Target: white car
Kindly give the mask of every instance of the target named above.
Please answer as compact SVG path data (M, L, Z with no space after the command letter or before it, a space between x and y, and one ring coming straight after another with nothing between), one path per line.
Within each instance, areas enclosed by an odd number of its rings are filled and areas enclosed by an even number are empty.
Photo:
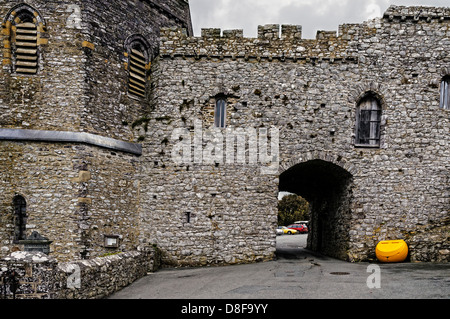
M292 234L296 234L298 233L297 230L288 228L284 226L278 226L276 230L276 234L279 235L287 234L291 235Z
M284 234L283 227L284 226L278 226L276 230L276 233L277 237L278 235L282 235Z

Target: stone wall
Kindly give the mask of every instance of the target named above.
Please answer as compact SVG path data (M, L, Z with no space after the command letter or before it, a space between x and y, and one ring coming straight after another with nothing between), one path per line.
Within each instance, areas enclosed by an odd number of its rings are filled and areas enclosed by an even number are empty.
M136 34L146 40L149 47L150 61L159 54L159 28L177 25L192 30L188 4L182 0L160 1L143 1L139 0L127 1L116 1L112 6L110 1L96 1L85 1L83 5L83 19L86 23L86 28L82 31L84 40L92 44L93 49L85 48L86 64L86 78L88 85L86 94L89 98L81 115L83 130L91 132L99 132L103 135L129 141L136 141L132 125L136 120L140 119L144 111L152 107L150 96L152 90L148 89L146 98L137 98L129 94L127 89L129 64L126 45L128 39ZM150 77L151 73L146 74Z
M58 1L27 1L27 3L42 20L39 43L40 61L38 73L32 76L12 73L11 48L11 36L13 32L11 25L3 23L0 41L7 44L5 50L0 50L0 58L2 62L0 84L1 101L0 106L0 124L2 128L10 127L14 128L87 132L132 142L135 138L131 125L149 105L149 99L137 99L127 94L128 65L126 42L129 37L138 34L147 40L152 58L158 54L159 32L160 27L179 26L192 30L187 2L182 0L161 1L157 0L147 1L116 1L113 6L110 1L101 0L91 1L73 1L69 4ZM13 8L23 2L14 0L0 6L0 17L9 17Z
M15 220L12 202L16 194L25 198L27 205L26 236L35 230L52 240L51 254L64 261L82 258L92 258L105 253L137 249L139 229L139 182L137 175L140 169L139 158L141 153L133 123L141 118L142 111L149 109L151 98L139 99L129 95L127 91L128 72L126 43L129 37L139 33L148 42L151 59L158 54L159 28L177 25L192 30L188 3L184 0L118 1L113 3L104 0L67 2L30 0L25 2L12 0L0 4L1 28L0 41L3 45L0 55L0 164L0 190L4 195L0 201L0 257L22 248L14 239ZM14 27L11 23L22 6L26 6L37 21L39 61L38 72L34 76L14 73L12 51ZM119 240L118 248L105 248L105 236L116 236Z
M55 290L58 285L56 279L57 270L56 272L57 262L53 259L42 253L16 252L0 260L0 281L2 289L0 299L53 299Z
M158 269L160 265L158 249L152 247L133 251L86 260L59 263L53 258L41 253L16 252L0 261L0 276L1 292L0 299L99 299L104 298L122 289L138 279ZM13 280L16 282L15 290L11 284ZM14 280L10 274L15 271ZM6 287L6 291L2 290Z
M155 271L160 267L159 252L158 248L148 248L135 251L129 251L118 254L86 260L58 264L57 275L60 289L55 292L55 299L99 299L104 298L122 289L151 272Z
M409 240L412 260L448 260L448 216L450 204L448 191L450 150L447 138L449 131L449 111L439 108L441 78L450 73L450 61L444 47L448 46L450 12L446 8L406 8L393 6L380 18L360 24L341 25L338 32L319 32L315 40L301 39L301 26L282 26L280 39L279 25L260 26L257 38L242 38L242 31L203 30L201 37L188 37L181 29L171 28L162 30L160 56L153 66L156 108L147 115L147 125L152 128L143 141L144 151L142 184L142 239L157 242L166 253L165 261L176 264L195 264L244 262L270 258L274 251L274 228L280 174L299 164L319 160L341 167L352 177L342 226L329 224L324 227L334 229L327 237L339 241L345 237L344 252L327 253L352 261L374 258L375 245L379 240L404 238ZM185 128L191 132L191 142L195 137L195 120L199 120L205 130L211 127L213 112L210 101L220 96L227 98L227 128L278 128L280 132L280 170L276 175L260 175L259 167L226 163L224 158L215 163L174 163L171 151L180 143L179 137L172 138L175 128ZM355 145L356 105L366 93L376 94L382 106L381 143L380 148L366 148ZM441 235L431 236L426 243L414 232L426 227ZM196 217L188 224L184 222L186 211ZM342 236L335 229L344 229ZM316 192L323 204L325 199Z
M108 252L133 251L141 244L159 244L164 263L175 266L245 263L272 259L274 255L278 190L286 190L309 196L313 206L309 247L339 258L355 261L374 258L374 247L379 240L405 238L411 246L411 259L446 261L450 258L448 236L450 150L447 137L449 133L449 111L439 108L439 85L444 76L450 75L450 62L448 54L450 13L448 8L390 7L382 18L361 23L340 25L338 32L319 31L316 39L302 39L301 26L259 26L257 38L244 38L241 30L204 29L201 37L192 37L188 2L180 0L162 1L75 1L71 2L28 0L38 24L39 65L37 74L32 76L15 74L12 69L11 51L13 27L5 19L1 29L0 108L0 190L4 195L0 201L0 241L2 257L22 247L13 241L15 224L12 202L17 194L27 201L27 234L35 230L52 241L51 253L62 261L98 257ZM356 104L368 93L377 97L382 107L380 147L362 147L355 143ZM243 153L257 160L242 163L219 155L194 157L211 153L227 134L239 129L250 130L268 142L269 162L261 161L264 150L248 147ZM127 93L129 59L126 44L135 35L148 44L151 63L146 64L148 89L146 97L138 98ZM216 141L206 132L213 127L215 100L226 99L226 129L216 130ZM0 6L0 15L10 18L19 2L14 0ZM107 248L104 241L107 235L120 239L118 247ZM175 162L176 152L189 152L189 160ZM105 138L114 138L114 148L107 144ZM270 153L276 145L279 154ZM231 146L231 150L238 152L239 146ZM115 147L125 142L127 148Z
M15 195L19 194L24 197L27 203L27 222L26 237L33 231L37 231L52 240L51 253L63 260L94 257L106 252L136 249L138 242L138 217L139 183L136 179L139 164L137 156L97 148L93 146L62 144L1 142L0 147L1 151L0 156L2 181L0 186L3 192L0 237L3 256L15 249L23 248L13 241L14 225L14 218L12 202ZM116 248L104 248L105 235L119 236L120 245Z
M39 48L39 67L36 75L13 75L11 52L13 29L5 20L13 15L15 7L24 1L13 1L3 2L0 8L0 14L3 23L0 37L5 46L0 52L2 63L0 70L1 113L0 118L0 127L31 129L70 130L79 131L81 106L87 101L85 93L85 59L82 49L82 38L78 29L66 27L66 22L71 13L68 9L68 5L55 1L28 1L28 4L36 9L36 15L41 17ZM80 5L80 0L73 3ZM70 82L70 86L64 85Z

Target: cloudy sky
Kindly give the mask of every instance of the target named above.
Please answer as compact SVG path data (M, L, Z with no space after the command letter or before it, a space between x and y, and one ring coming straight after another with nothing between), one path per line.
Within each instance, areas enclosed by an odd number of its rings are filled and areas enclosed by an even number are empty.
M450 7L450 0L189 0L195 36L200 36L201 28L243 29L245 37L257 37L257 25L272 24L288 24L303 25L303 38L314 38L317 30L337 31L338 25L346 23L360 23L369 19L380 17L390 5L405 5L412 6L416 5Z

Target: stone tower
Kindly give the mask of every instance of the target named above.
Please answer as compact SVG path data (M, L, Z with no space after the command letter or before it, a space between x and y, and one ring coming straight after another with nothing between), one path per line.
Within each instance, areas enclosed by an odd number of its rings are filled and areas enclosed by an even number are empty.
M2 62L0 80L0 189L3 195L0 201L0 246L2 255L21 247L20 242L35 231L52 240L52 253L63 259L91 257L108 251L109 247L119 249L134 249L137 245L137 238L139 182L136 178L141 147L136 140L132 125L151 105L151 62L158 55L159 31L162 27L182 27L191 35L192 29L188 2L183 0L136 0L128 1L86 0L62 1L32 0L16 1L1 1L0 7L2 48L0 58Z

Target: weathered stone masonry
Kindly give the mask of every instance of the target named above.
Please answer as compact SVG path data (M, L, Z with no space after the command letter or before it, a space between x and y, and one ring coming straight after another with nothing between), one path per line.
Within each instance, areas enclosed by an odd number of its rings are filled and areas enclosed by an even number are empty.
M2 284L0 290L2 299L101 299L127 286L136 280L144 276L150 271L156 271L160 265L155 262L159 260L157 250L147 248L134 251L90 259L59 263L55 258L39 252L15 252L0 261L0 280ZM15 281L15 286L10 284Z
M119 1L113 5L108 1L24 1L9 1L0 5L0 14L3 22L0 36L3 45L0 56L2 62L0 82L0 135L1 143L0 168L1 182L0 244L2 256L22 247L13 237L17 222L14 215L13 200L18 195L26 200L26 236L36 231L52 240L52 254L63 260L92 258L112 251L133 250L138 246L139 223L139 181L137 177L142 149L139 145L132 125L149 106L149 99L133 97L127 91L129 65L128 46L130 39L145 39L150 58L158 54L159 28L175 25L191 29L188 4L184 1ZM39 61L36 74L29 75L16 72L14 51L18 41L15 36L17 25L27 21L35 24L38 31L37 49ZM114 236L119 239L119 248L105 248L105 236Z
M382 18L358 24L341 25L338 32L320 31L315 39L302 39L300 26L280 26L272 25L258 27L258 38L243 38L241 30L204 29L201 37L193 37L187 1L73 1L69 4L58 1L24 1L12 1L0 6L0 15L4 17L1 34L0 121L0 237L1 257L23 247L13 237L18 228L13 201L19 195L26 200L26 236L34 230L53 241L50 255L66 262L76 259L90 259L112 252L133 252L140 246L156 245L161 249L163 264L176 266L244 263L273 259L275 252L275 227L277 219L277 195L280 190L298 193L308 199L312 206L311 230L308 240L308 248L350 261L374 259L374 246L379 240L402 238L409 244L412 260L448 261L450 257L449 232L449 110L440 108L440 84L450 73L450 12L448 8L390 7ZM201 135L214 125L214 109L217 99L226 100L226 129L279 129L279 170L273 174L261 174L262 165L227 161L174 163L172 151L181 140L174 133L175 129L188 129L194 143L199 122ZM14 28L21 9L31 11L37 31L38 62L36 75L25 75L16 72ZM368 96L377 100L381 108L380 143L371 147L356 144L357 108ZM141 47L146 48L141 60L145 70L132 71L144 75L145 97L137 97L128 91L133 55ZM108 236L118 239L118 247L104 247ZM207 149L209 142L206 135L201 146Z
M141 237L159 243L167 253L167 261L177 264L233 263L268 259L272 257L275 239L273 232L276 220L276 195L278 190L291 191L306 197L313 205L309 247L343 259L355 261L374 258L374 247L379 240L404 238L410 246L412 260L448 261L449 255L449 112L439 107L440 82L450 71L449 44L449 8L391 7L382 18L359 24L341 25L338 32L318 32L316 40L301 39L301 26L283 26L273 25L258 28L258 38L243 38L241 30L223 31L216 29L204 29L201 37L188 37L180 28L163 29L159 59L154 65L154 81L157 107L149 116L151 131L143 142L147 172L142 179L142 214L147 222L143 223ZM184 127L191 130L194 139L194 120L201 120L204 128L211 128L214 114L214 99L227 98L227 127L280 128L280 176L263 176L253 165L231 165L223 161L214 165L202 165L194 162L183 165L174 165L169 152L179 142L176 138L168 143L175 128ZM355 146L356 105L369 94L377 98L382 108L380 146L373 148ZM184 223L184 212L195 213L195 221Z

